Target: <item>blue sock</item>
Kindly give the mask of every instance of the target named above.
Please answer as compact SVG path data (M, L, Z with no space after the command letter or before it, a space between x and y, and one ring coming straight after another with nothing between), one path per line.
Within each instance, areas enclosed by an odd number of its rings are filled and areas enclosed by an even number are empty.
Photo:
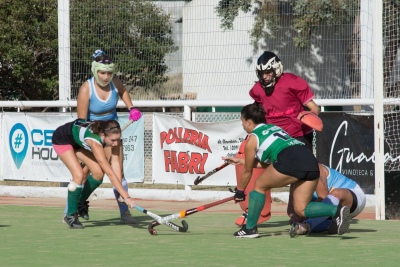
M305 221L305 222L309 224L311 229L311 232L319 232L326 231L328 228L330 224L331 220L327 220L330 222L328 223L324 223L323 225L319 225L328 219L330 217L325 217L310 218ZM337 206L339 203L339 199L331 195L329 195L321 202L324 203L331 204ZM326 227L325 229L323 228Z
M121 215L130 209L129 208L126 204L119 202L118 199L120 195L116 189L115 186L113 189L115 197L117 201L117 203L119 207L120 213ZM126 192L127 191L128 193L128 186L127 182L125 178L123 178L122 181L122 185Z
M326 219L328 220L325 220L319 224L314 227L311 231L311 232L316 233L324 232L327 231L328 228L332 222L332 220L330 219Z
M64 214L65 216L68 212L68 197L66 200L66 205L64 210Z

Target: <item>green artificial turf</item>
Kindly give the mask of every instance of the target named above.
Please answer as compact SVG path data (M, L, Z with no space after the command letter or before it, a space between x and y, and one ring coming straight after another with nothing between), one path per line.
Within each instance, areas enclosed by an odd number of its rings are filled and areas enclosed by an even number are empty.
M349 232L342 236L322 234L315 234L290 238L288 234L288 220L286 216L274 216L267 222L259 226L260 238L252 239L233 239L233 232L238 229L233 223L238 214L211 212L198 213L184 218L189 224L188 232L180 233L164 225L157 226L157 236L151 236L146 229L153 219L138 211L131 210L138 223L132 226L120 224L115 210L91 209L89 221L81 220L86 228L81 230L70 229L63 223L60 208L28 206L0 205L0 266L42 266L87 266L236 266L365 266L399 266L397 255L400 244L400 230L396 221L353 220ZM159 215L168 215L163 211ZM174 223L181 223L177 219Z

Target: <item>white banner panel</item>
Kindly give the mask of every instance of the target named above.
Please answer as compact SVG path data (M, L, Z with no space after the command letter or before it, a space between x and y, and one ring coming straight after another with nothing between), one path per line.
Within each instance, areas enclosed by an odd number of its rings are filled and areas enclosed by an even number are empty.
M52 134L57 127L76 119L76 114L67 113L38 115L39 114L17 113L4 113L2 120L2 135L0 149L0 160L2 168L1 179L14 180L44 181L59 182L68 182L71 178L71 174L65 166L59 159L52 147ZM144 178L144 129L143 120L140 120L132 124L124 131L122 137L124 141L124 172L128 182L142 182ZM128 116L120 116L120 124L123 125L128 121ZM104 182L109 182L107 177Z
M71 177L70 173L63 163L59 159L52 147L52 135L55 129L59 126L75 119L72 114L55 114L37 115L25 113L5 113L3 117L3 127L2 154L4 165L3 179L18 180L44 181L63 182L69 181Z
M236 120L227 122L205 123L199 123L193 122L177 117L153 113L153 146L152 150L153 160L153 183L177 184L192 185L194 181L198 176L202 176L224 163L221 156L234 155L238 151L240 143L244 140L246 133L243 129L240 120ZM202 185L236 185L236 180L235 167L231 165L214 174L202 182Z
M127 127L122 133L123 149L123 153L124 159L123 163L125 178L128 183L137 182L144 182L144 116L138 121L134 122ZM122 128L129 121L129 115L120 115L118 120ZM109 182L108 176L105 176L104 182Z

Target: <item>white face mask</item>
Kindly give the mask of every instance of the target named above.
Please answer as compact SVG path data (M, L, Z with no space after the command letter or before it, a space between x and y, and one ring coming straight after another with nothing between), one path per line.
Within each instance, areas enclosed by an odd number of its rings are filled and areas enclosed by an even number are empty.
M103 87L108 85L111 81L112 79L107 83L105 84L100 81L98 75L98 71L104 71L114 73L115 69L115 67L114 63L108 64L104 64L99 62L93 61L92 64L92 72L96 81L99 85Z

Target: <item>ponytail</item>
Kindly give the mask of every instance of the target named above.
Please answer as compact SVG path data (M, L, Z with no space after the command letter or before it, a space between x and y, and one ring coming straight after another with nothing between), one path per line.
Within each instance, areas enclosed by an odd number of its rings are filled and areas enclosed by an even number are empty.
M250 119L256 124L266 123L265 115L266 115L262 105L261 105L256 102L255 102L252 104L247 105L242 109L241 114L242 117L247 120Z

